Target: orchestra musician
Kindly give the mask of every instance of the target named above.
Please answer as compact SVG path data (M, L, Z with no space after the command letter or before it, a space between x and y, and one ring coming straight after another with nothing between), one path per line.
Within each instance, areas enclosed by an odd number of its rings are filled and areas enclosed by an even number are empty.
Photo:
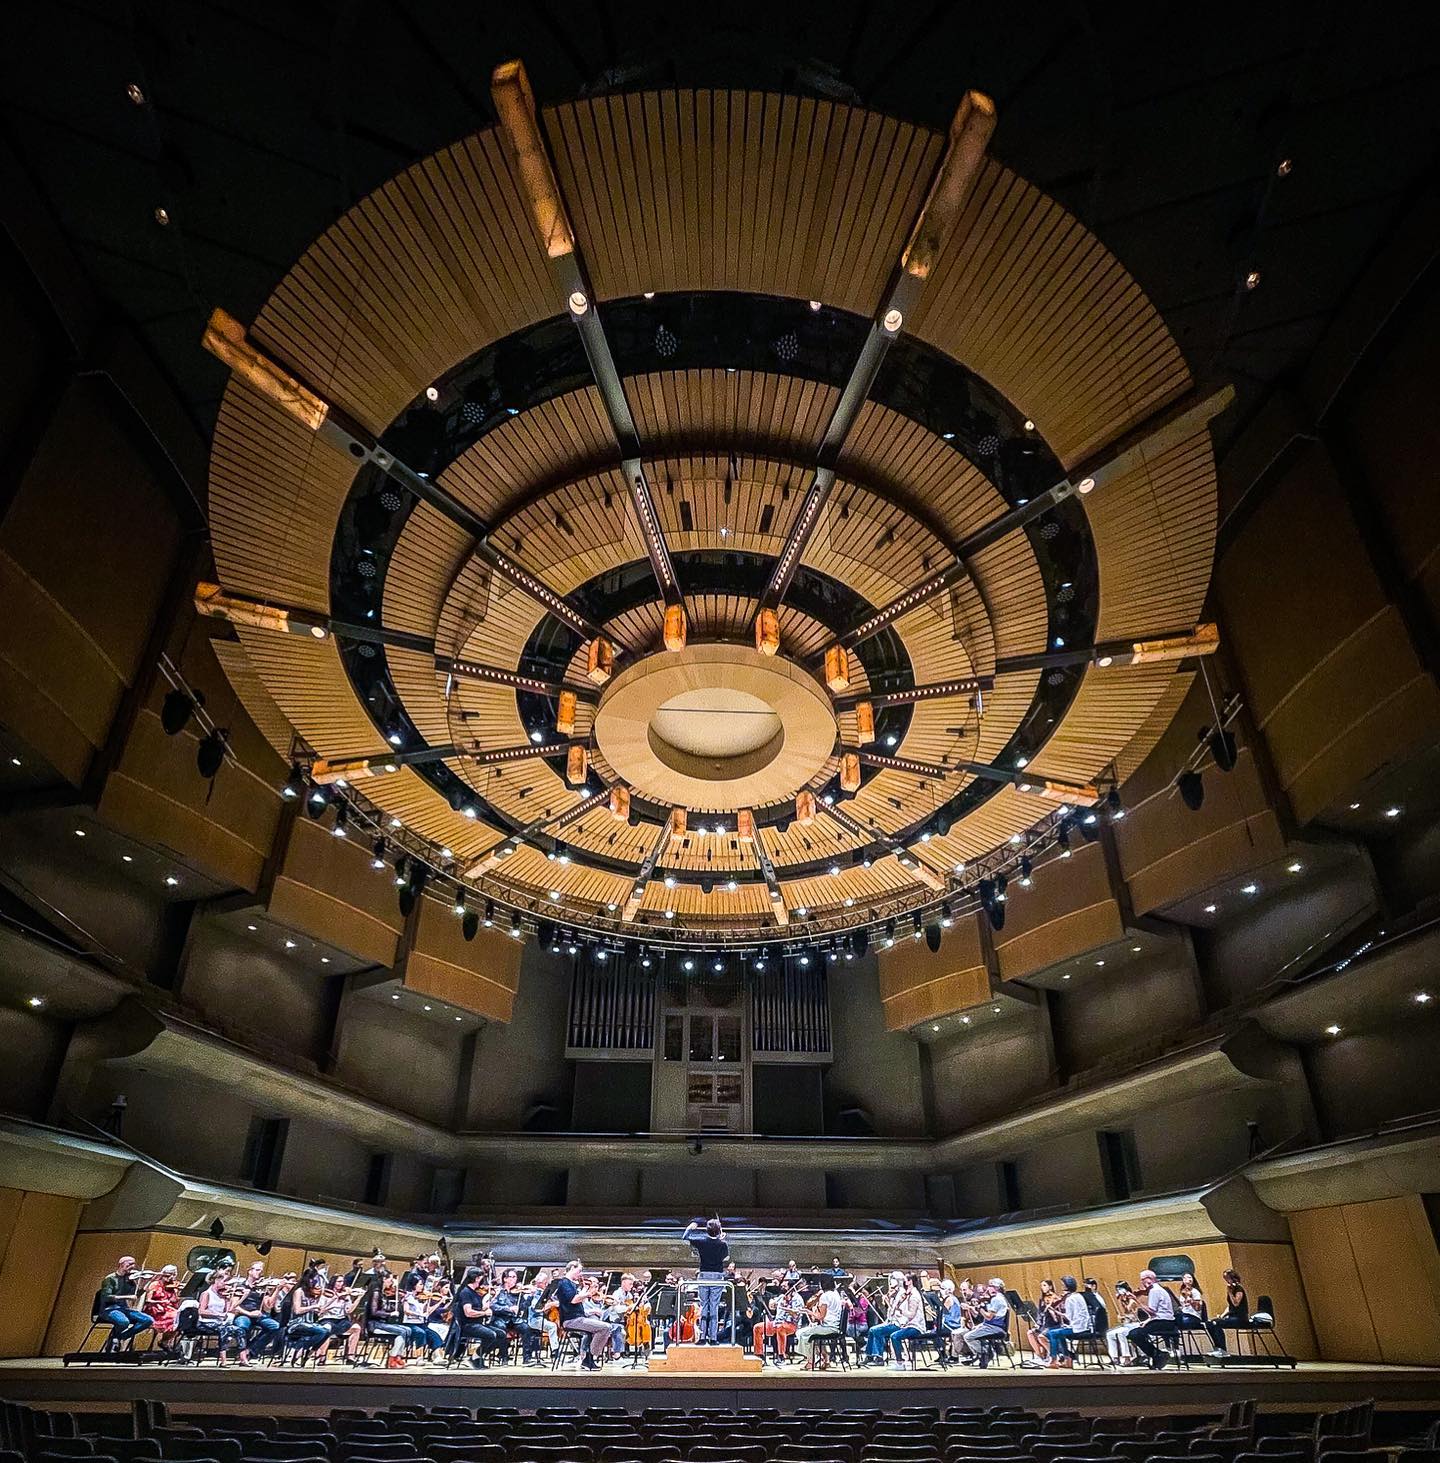
M990 1280L988 1286L982 1288L981 1311L977 1324L952 1339L956 1357L967 1364L973 1359L982 1367L987 1365L992 1351L986 1343L1009 1339L1010 1304L1001 1279L997 1277Z
M358 1303L364 1295L364 1288L346 1284L347 1277L341 1275L332 1282L321 1297L317 1315L318 1322L325 1327L327 1337L320 1343L317 1360L324 1363L334 1342L342 1340L344 1358L348 1364L361 1366L369 1364L357 1356L363 1328L357 1316Z
M897 1271L892 1278L892 1291L884 1324L872 1327L867 1342L867 1364L881 1364L883 1352L888 1348L893 1352L892 1367L902 1370L905 1364L903 1347L905 1342L924 1335L925 1311L921 1293L913 1277Z
M862 1288L855 1291L850 1299L850 1307L847 1323L847 1334L856 1345L857 1351L867 1340L874 1313L871 1301L867 1292Z
M453 1304L452 1346L462 1352L467 1342L478 1342L477 1354L472 1358L472 1366L477 1369L486 1369L487 1355L505 1346L505 1330L490 1323L493 1292L489 1287L483 1288L482 1270L472 1265L464 1272L460 1288L456 1292Z
M231 1267L221 1264L212 1271L207 1285L197 1298L198 1313L195 1332L201 1336L210 1335L219 1339L219 1363L224 1365L224 1352L231 1339L229 1286L232 1275Z
M521 1308L523 1359L526 1364L538 1363L542 1339L552 1348L558 1344L558 1324L556 1318L548 1312L553 1308L550 1292L552 1282L550 1271L541 1269L527 1288Z
M789 1286L768 1301L766 1318L754 1328L752 1335L755 1354L763 1358L766 1338L774 1339L777 1365L786 1365L789 1341L797 1334L801 1321L806 1317L804 1301L797 1286Z
M278 1282L265 1279L263 1262L257 1261L250 1266L234 1300L231 1316L233 1334L238 1349L237 1364L248 1366L254 1354L264 1350L278 1334L279 1323L267 1308L273 1303L273 1289Z
M288 1312L289 1318L285 1327L286 1343L294 1347L298 1355L302 1358L314 1352L330 1338L330 1328L320 1320L320 1312L326 1298L326 1290L322 1272L314 1267L308 1267L286 1298L282 1313Z
M1128 1339L1130 1334L1140 1323L1138 1313L1138 1299L1128 1282L1122 1280L1115 1283L1114 1296L1118 1320L1116 1324L1106 1330L1106 1345L1108 1354L1117 1364L1130 1362L1134 1355Z
M443 1359L444 1340L435 1327L437 1313L443 1313L444 1306L441 1294L443 1283L428 1280L423 1284L405 1290L403 1277L400 1289L400 1319L406 1330L411 1346L436 1363ZM437 1299L442 1299L437 1307Z
M99 1288L95 1310L95 1319L111 1325L111 1334L101 1349L114 1351L154 1325L153 1317L139 1307L139 1288L141 1273L137 1271L135 1258L129 1255L120 1257L114 1270L103 1279Z
M180 1296L179 1272L175 1264L167 1264L157 1272L144 1291L141 1307L151 1318L153 1327L160 1344L167 1350L173 1349L177 1339L177 1321Z
M610 1340L611 1328L609 1324L585 1312L581 1279L583 1268L581 1260L575 1259L567 1264L562 1276L555 1286L555 1296L558 1303L560 1328L582 1337L582 1345L587 1347L580 1364L582 1370L599 1370Z
M832 1274L829 1285L822 1290L808 1309L809 1324L800 1327L796 1334L797 1348L805 1369L814 1370L814 1347L818 1337L839 1336L844 1308L844 1303Z
M1207 1323L1207 1330L1213 1343L1212 1356L1222 1357L1228 1354L1226 1330L1246 1328L1250 1319L1248 1296L1240 1276L1234 1269L1227 1269L1221 1274L1225 1284L1226 1310L1223 1315Z
M1043 1364L1047 1362L1050 1354L1048 1338L1049 1331L1063 1324L1063 1309L1052 1279L1044 1278L1040 1283L1039 1294L1035 1303L1035 1323L1027 1329L1027 1338L1037 1361Z
M1161 1284L1153 1270L1141 1271L1139 1279L1145 1295L1143 1306L1147 1318L1130 1333L1129 1339L1132 1346L1152 1369L1161 1370L1170 1358L1155 1344L1158 1339L1173 1339L1178 1333L1177 1305L1175 1298L1168 1289Z

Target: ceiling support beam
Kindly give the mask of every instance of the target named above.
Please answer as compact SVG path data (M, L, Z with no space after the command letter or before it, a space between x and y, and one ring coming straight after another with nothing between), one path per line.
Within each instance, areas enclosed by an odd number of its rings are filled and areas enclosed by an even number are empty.
M454 658L435 654L435 666L438 672L461 679L506 686L551 697L557 697L564 692L572 693L578 701L593 703L599 700L597 688L593 684L567 681L555 682L463 658Z
M994 676L987 675L916 686L891 692L853 694L837 698L834 703L837 713L852 710L862 702L868 702L876 708L915 703L923 701L955 698L991 691L994 685Z
M584 640L601 633L572 602L561 596L495 546L490 539L490 525L439 485L401 462L365 428L319 396L285 368L265 355L250 341L242 324L219 308L212 313L201 341L205 348L241 377L359 468L371 463L414 497L429 504L474 540L474 553L495 572L531 597Z
M621 923L633 923L642 905L647 887L653 875L660 856L670 841L670 821L667 819L641 863L630 892L620 912Z
M492 75L492 96L502 128L513 149L521 191L525 193L561 304L577 330L620 452L631 504L666 607L684 603L642 463L638 433L602 322L598 305L539 123L534 99L523 64L514 59L498 66Z
M762 830L756 829L753 844L762 875L766 885L771 914L778 926L785 927L789 922L789 913L774 865L764 845Z
M521 843L550 828L559 829L577 820L604 803L608 796L608 789L602 789L585 797L564 811L548 815L530 823L503 839L465 869L464 878L477 878L496 866L517 851Z
M1217 626L1212 622L1202 622L1191 632L1173 632L1138 640L1111 641L1085 647L1017 656L996 661L995 677L1042 670L1092 664L1101 668L1176 662L1190 658L1215 654L1220 644Z
M969 573L968 564L973 557L1071 497L1089 493L1192 436L1229 406L1235 395L1231 384L1223 385L1191 389L1075 466L1065 478L1034 498L1010 508L957 544L953 563L917 583L881 609L852 626L837 642L848 650L953 586Z
M966 92L951 122L947 144L884 299L880 304L821 440L812 478L758 605L758 610L777 609L785 596L835 482L835 471L841 452L889 350L915 306L963 209L980 169L996 121L993 101L977 91Z

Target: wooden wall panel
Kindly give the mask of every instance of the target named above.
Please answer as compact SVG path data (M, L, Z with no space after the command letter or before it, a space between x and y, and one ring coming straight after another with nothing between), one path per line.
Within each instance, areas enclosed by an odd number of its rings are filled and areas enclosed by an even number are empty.
M952 928L944 932L939 952L931 952L923 940L900 939L893 948L880 952L878 961L880 989L887 1030L904 1030L919 1023L974 1006L990 998L991 991L974 917L961 917Z
M1395 607L1387 603L1330 463L1319 446L1313 446L1294 463L1255 508L1217 566L1216 579L1225 629L1244 674L1248 701L1269 746L1278 775L1301 823L1314 816L1388 761L1440 735L1440 691L1420 667Z
M1359 1296L1368 1307L1381 1360L1390 1363L1440 1363L1440 1253L1421 1198L1417 1195L1406 1196L1341 1206L1352 1254L1363 1280Z
M25 1357L39 1355L70 1252L83 1201L65 1196L0 1189L0 1357Z
M270 898L268 910L278 920L370 963L387 967L395 963L396 943L403 925L391 871L371 869L369 845L353 839L336 839L324 827L301 816L294 821Z
M1328 1360L1378 1362L1384 1360L1366 1296L1372 1265L1361 1266L1353 1249L1342 1206L1292 1212L1289 1216L1291 1234L1320 1356Z
M1124 932L1120 910L1112 893L1100 845L1077 846L1069 860L1052 859L1036 871L1031 889L1022 889L1012 874L1008 891L1005 929L993 936L1002 978L1012 980L1075 954L1116 939Z
M90 1309L95 1291L120 1256L128 1254L141 1261L149 1238L142 1232L96 1232L76 1233L71 1247L44 1339L42 1354L53 1356L78 1349L90 1324Z
M459 920L435 900L421 900L412 945L403 963L403 985L408 989L448 1002L489 1019L504 1022L509 1021L519 977L523 944L496 929L480 928L474 941L463 941Z

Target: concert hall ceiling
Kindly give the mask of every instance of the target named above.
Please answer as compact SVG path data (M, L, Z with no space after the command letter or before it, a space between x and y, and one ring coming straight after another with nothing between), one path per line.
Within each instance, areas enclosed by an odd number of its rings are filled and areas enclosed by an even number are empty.
M654 943L883 940L983 904L1003 922L1005 890L1123 808L1123 780L1162 735L1209 649L1203 614L1219 526L1215 454L1316 340L1434 147L1433 49L1335 33L1324 8L1218 9L1158 33L1135 12L877 6L693 8L590 4L521 6L501 19L468 7L135 7L119 29L107 8L30 19L107 33L66 75L13 78L6 119L76 250L117 307L137 322L213 443L207 508L221 596L242 651L225 664L257 726L324 789L294 788L327 821L341 815L456 901L495 918ZM240 322L218 350L304 386L287 410L239 373L227 379L198 343L214 307ZM537 107L517 76L490 77L510 57L525 62Z

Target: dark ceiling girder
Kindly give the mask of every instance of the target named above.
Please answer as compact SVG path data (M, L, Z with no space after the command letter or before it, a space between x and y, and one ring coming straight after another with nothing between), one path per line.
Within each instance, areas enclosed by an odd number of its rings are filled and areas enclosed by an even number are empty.
M598 691L594 686L580 683L551 681L460 657L449 657L436 654L434 660L436 669L442 673L477 682L501 685L556 698L563 692L569 691L580 701L591 703L598 701Z
M517 61L500 65L492 79L492 95L503 131L515 152L521 189L527 195L562 307L575 325L620 453L630 499L655 577L667 606L680 605L683 599L642 464L639 436L600 316L600 311L537 116L533 97L523 65Z
M820 441L813 477L757 607L758 611L779 609L833 487L838 459L890 348L914 308L973 184L995 123L994 104L976 92L966 92L952 122L947 146L941 157L903 253Z

